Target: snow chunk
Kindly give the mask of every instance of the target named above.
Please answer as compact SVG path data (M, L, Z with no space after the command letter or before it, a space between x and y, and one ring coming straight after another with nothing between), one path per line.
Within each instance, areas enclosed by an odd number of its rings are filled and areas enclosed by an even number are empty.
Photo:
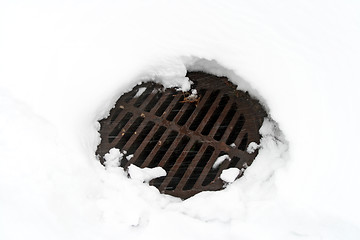
M163 76L159 82L166 88L170 88L174 87L177 88L178 91L182 91L184 92L188 91L191 87L192 82L190 81L188 77L179 77L173 76L167 77Z
M140 168L135 165L131 164L128 169L128 172L131 178L142 182L146 182L147 183L153 179L167 175L166 171L161 167L149 168Z
M126 158L128 161L131 160L134 155L132 154L127 156L126 157Z
M180 59L168 58L170 59L165 59L161 60L156 63L147 71L143 75L140 79L147 81L152 80L161 84L166 88L172 88L172 87L176 88L180 91L186 92L190 90L192 82L186 76L187 70L182 60Z
M140 88L139 88L135 96L133 97L135 98L139 97L143 94L146 89L146 87L142 87Z
M119 149L115 148L113 148L109 150L109 153L105 154L104 158L105 160L105 167L107 168L116 167L120 166L120 160L123 156L123 152L122 154Z
M224 169L221 174L220 177L223 181L230 183L234 182L237 177L240 173L240 170L237 168L230 168L228 169Z
M221 155L223 156L218 157L214 163L212 167L213 169L217 168L220 164L226 160L230 160L229 161L231 160L229 156L230 155Z
M247 152L251 154L252 153L256 151L254 150L256 150L261 146L255 142L251 142L248 146L247 148Z
M196 89L192 89L191 91L191 95L189 96L192 96L196 98L197 96L198 98L197 91Z

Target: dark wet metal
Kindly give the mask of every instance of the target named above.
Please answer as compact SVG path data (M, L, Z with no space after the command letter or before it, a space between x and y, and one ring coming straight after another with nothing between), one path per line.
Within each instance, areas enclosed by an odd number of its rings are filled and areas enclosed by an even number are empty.
M260 137L259 130L266 115L265 111L258 101L250 97L248 93L237 90L235 85L228 81L227 77L219 77L201 72L188 72L187 77L194 82L192 88L197 90L199 97L195 99L187 99L190 93L185 93L171 89L164 89L161 85L151 82L144 83L137 86L131 91L122 95L110 113L109 117L100 121L101 126L100 131L101 141L96 152L102 164L104 164L104 155L113 147L134 155L128 162L125 157L120 161L125 170L131 163L141 167L152 167L161 166L166 170L167 176L151 180L150 184L158 188L160 192L186 199L202 191L212 191L224 189L225 183L219 178L222 170L232 167L240 168L240 177L247 166L251 165L258 152L250 154L246 152L247 147L250 142L259 143ZM232 161L226 160L216 168L212 167L216 159L225 154L229 155ZM139 96L135 95L145 88Z

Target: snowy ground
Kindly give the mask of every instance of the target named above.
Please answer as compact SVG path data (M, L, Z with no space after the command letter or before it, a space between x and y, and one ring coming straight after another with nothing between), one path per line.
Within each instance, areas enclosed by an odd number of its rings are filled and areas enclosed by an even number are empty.
M360 2L354 0L340 1L154 1L30 1L4 0L0 5L0 239L166 239L324 239L360 239L360 185L358 144L360 112L359 108L360 22ZM121 169L111 167L104 169L96 159L94 153L99 140L97 120L106 115L116 99L142 79L154 79L170 86L184 83L184 76L187 68L203 69L218 74L225 74L245 89L254 89L253 94L259 96L279 125L289 145L276 142L270 134L264 141L259 156L240 181L236 181L225 190L217 193L202 193L185 201L160 194L139 181L128 179Z

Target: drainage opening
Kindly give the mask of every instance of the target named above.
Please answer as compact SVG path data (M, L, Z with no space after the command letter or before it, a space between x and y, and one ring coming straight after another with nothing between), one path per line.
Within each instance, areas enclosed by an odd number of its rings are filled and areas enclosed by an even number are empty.
M198 95L193 95L172 89L165 89L162 85L151 82L144 83L133 88L133 90L121 96L107 118L100 121L100 128L101 142L96 151L102 164L104 164L104 155L112 148L117 148L134 156L129 160L125 158L121 160L121 165L125 170L132 164L143 168L160 166L167 172L167 176L154 179L149 183L158 188L160 192L186 199L202 191L214 191L223 189L225 184L219 176L223 170L229 168L240 168L240 177L246 167L252 163L258 152L249 153L245 151L250 142L259 143L261 137L259 130L267 114L257 99L253 99L247 92L236 90L236 85L232 84L226 77L219 77L201 72L188 72L187 76L193 83ZM219 164L215 164L216 160L225 155L230 156Z

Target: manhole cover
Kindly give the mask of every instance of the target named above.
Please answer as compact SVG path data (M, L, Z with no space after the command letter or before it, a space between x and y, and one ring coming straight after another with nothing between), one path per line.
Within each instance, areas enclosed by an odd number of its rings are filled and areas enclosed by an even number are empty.
M250 97L248 93L237 90L235 85L228 81L227 77L219 77L201 72L188 72L187 76L193 82L192 89L196 89L196 94L186 93L172 89L164 89L162 85L153 82L149 82L135 86L133 90L121 96L107 118L100 121L100 129L101 141L97 150L100 160L104 165L104 156L112 148L117 148L133 156L129 161L125 158L121 160L121 165L126 170L131 163L141 168L161 166L167 172L167 176L154 179L149 184L158 188L160 192L168 194L185 199L203 191L212 191L224 189L225 182L219 177L223 170L229 168L237 168L241 170L238 177L240 177L246 167L250 165L256 156L258 151L249 154L246 150L249 143L254 142L259 143L260 137L259 130L266 115L265 111L258 101ZM219 164L214 164L218 158L225 155L230 156Z

